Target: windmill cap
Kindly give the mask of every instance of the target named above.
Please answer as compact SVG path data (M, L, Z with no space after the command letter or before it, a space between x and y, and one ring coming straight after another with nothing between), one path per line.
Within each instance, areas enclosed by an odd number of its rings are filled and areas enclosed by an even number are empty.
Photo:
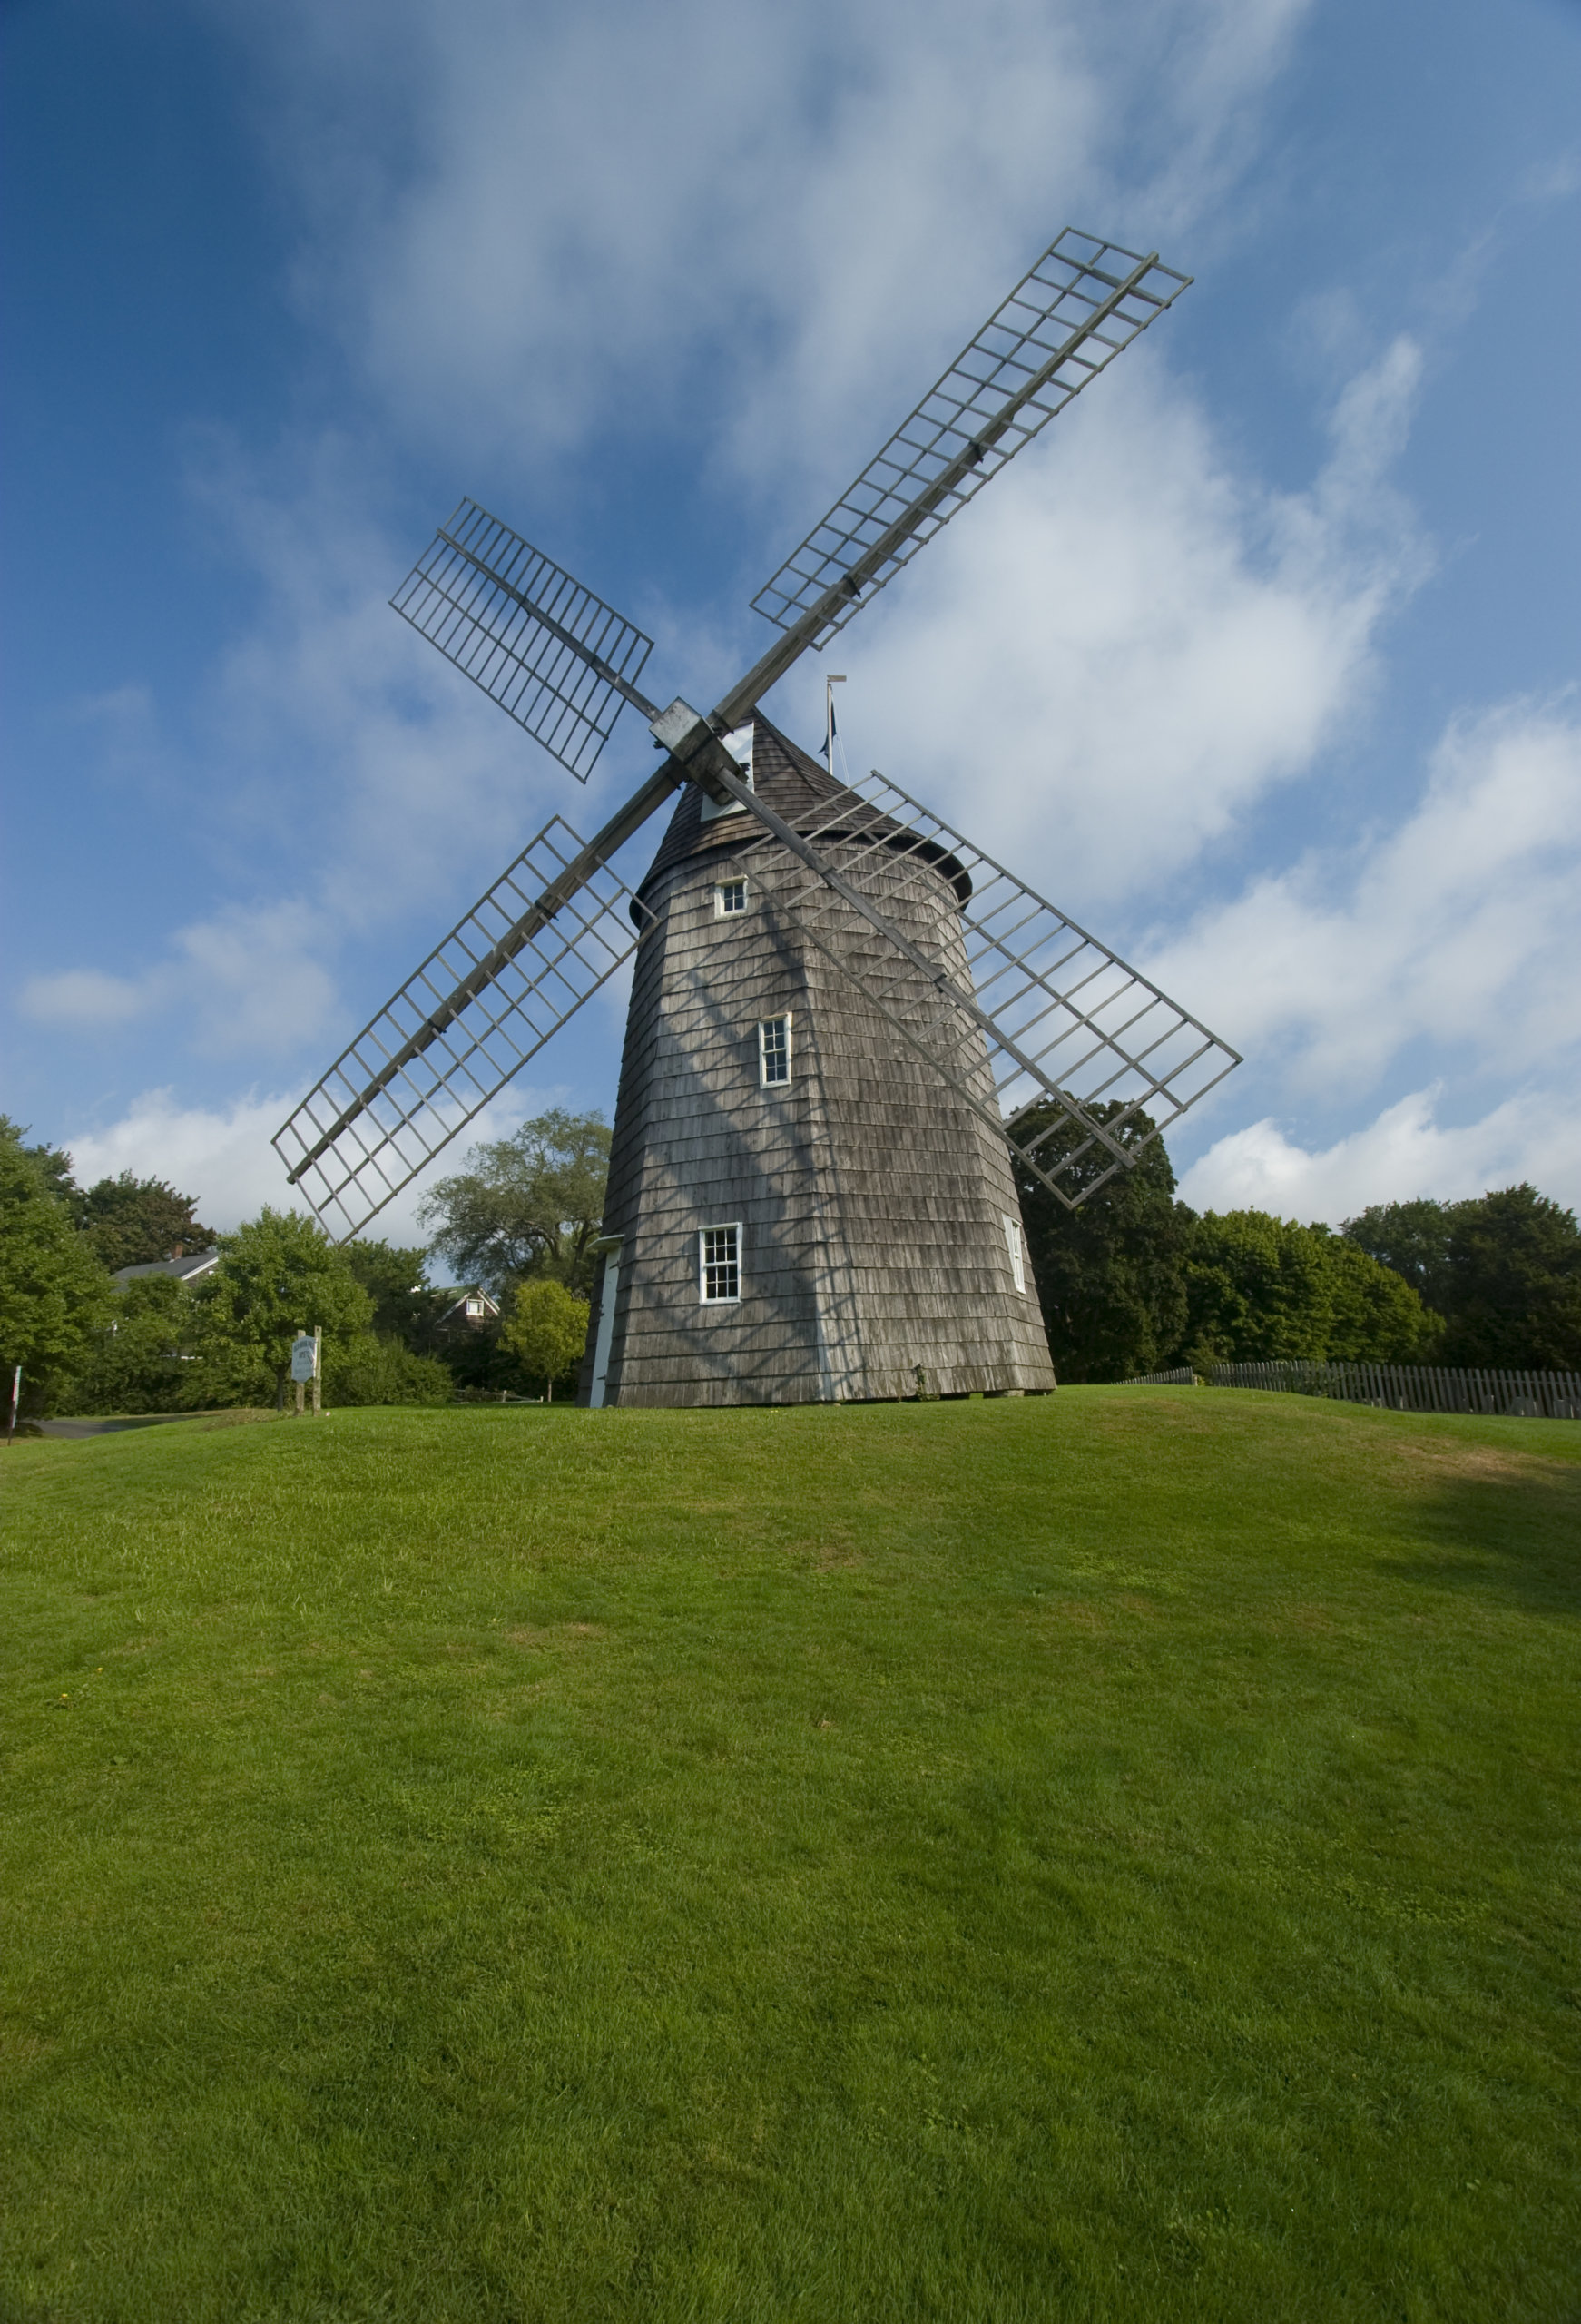
M973 893L970 876L956 856L891 818L878 816L859 793L835 780L819 762L790 741L760 712L753 714L753 786L783 820L815 843L839 841L840 832L830 812L848 802L864 840L880 839L926 863L949 884L963 908ZM639 908L652 887L664 873L691 859L740 847L744 825L735 814L703 819L703 797L694 783L686 784L651 866L636 891L631 916L640 927L644 918ZM760 825L752 837L768 837Z

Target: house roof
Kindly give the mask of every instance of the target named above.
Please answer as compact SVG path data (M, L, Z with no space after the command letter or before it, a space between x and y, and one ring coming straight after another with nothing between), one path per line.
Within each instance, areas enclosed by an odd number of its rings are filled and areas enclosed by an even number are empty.
M167 1275L183 1282L190 1282L206 1274L218 1263L221 1255L217 1246L205 1250L186 1254L179 1259L172 1258L124 1267L114 1271L113 1280L120 1282L157 1275Z

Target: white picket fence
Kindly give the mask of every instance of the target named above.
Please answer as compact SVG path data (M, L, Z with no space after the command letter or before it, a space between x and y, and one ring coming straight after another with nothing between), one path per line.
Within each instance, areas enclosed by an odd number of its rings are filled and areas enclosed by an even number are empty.
M1165 1384L1195 1385L1196 1375L1189 1366L1136 1376L1124 1384Z
M1581 1419L1581 1372L1464 1369L1359 1364L1272 1362L1214 1364L1209 1374L1210 1384L1322 1396L1401 1411L1485 1413L1509 1416ZM1190 1374L1154 1374L1158 1379L1190 1379Z

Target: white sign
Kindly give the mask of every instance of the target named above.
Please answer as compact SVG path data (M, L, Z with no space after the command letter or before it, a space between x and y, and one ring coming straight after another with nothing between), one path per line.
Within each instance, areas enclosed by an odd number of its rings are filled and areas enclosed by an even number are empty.
M315 1341L311 1335L302 1335L294 1340L291 1347L290 1375L293 1381L300 1384L311 1382L315 1376Z

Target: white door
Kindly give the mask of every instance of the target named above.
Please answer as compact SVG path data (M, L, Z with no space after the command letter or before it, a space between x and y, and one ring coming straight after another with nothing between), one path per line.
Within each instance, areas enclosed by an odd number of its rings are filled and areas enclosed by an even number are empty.
M615 1305L618 1289L620 1252L618 1247L605 1253L599 1315L595 1339L594 1364L590 1393L590 1409L602 1409L605 1401L605 1387L610 1357Z

